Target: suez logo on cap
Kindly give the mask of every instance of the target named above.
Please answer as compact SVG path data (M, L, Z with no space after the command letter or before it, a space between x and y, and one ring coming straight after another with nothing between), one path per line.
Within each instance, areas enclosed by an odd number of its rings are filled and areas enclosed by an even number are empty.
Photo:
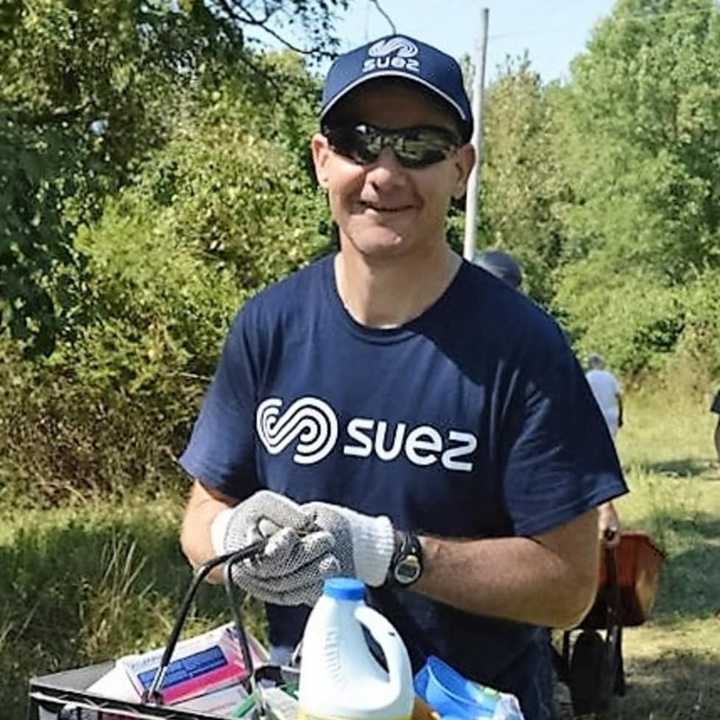
M471 433L452 429L443 434L434 427L424 424L411 428L405 423L399 422L393 426L387 421L356 417L348 420L345 430L348 440L342 447L343 454L350 457L367 458L373 455L384 461L391 461L403 456L414 465L430 466L438 462L449 471L472 472L474 466L469 457L477 447L477 437ZM260 403L256 412L256 431L267 452L278 456L290 446L294 446L293 462L302 465L309 465L321 461L335 448L339 434L338 418L331 406L319 398L307 396L294 401L281 413L283 402L281 398L269 398Z
M401 37L395 37L388 40L381 40L372 45L368 51L368 56L363 65L362 72L391 68L415 72L420 72L420 61L414 58L419 52L417 46L408 39Z

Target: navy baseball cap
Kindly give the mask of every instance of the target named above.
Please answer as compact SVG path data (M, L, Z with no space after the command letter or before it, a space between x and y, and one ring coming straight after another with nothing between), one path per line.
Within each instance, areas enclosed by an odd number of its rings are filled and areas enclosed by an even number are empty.
M473 127L472 111L463 83L462 71L456 60L445 53L427 44L404 35L391 35L369 43L338 57L329 69L323 91L320 117L321 121L337 103L351 91L360 85L373 79L394 77L416 82L445 102L458 117L463 130L463 140L467 142L471 138Z
M522 283L522 269L518 261L510 254L501 250L488 250L476 255L473 259L473 263L481 267L517 290Z

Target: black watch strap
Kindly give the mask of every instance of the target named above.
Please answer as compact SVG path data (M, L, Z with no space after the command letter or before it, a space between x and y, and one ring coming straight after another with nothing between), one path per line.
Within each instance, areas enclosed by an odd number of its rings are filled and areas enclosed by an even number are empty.
M424 568L422 546L416 534L408 531L396 531L396 539L395 548L384 587L393 588L407 588L413 585L421 576Z

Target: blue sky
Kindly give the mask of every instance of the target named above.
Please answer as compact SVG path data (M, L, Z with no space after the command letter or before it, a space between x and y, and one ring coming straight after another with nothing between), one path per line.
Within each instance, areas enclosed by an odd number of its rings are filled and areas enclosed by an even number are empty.
M422 39L457 57L467 53L473 54L480 35L481 8L489 8L489 38L486 71L486 79L491 80L507 55L519 56L527 49L533 68L540 73L545 81L567 77L570 60L583 50L595 23L610 13L614 4L611 0L439 0L379 0L382 7L393 20L398 31ZM372 39L391 32L389 25L370 0L351 0L350 10L337 26L346 50Z

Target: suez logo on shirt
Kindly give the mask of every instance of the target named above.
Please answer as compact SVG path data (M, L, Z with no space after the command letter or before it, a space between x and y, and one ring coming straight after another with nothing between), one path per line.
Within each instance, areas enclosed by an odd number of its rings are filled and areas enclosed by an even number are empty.
M346 422L345 434L349 440L342 445L343 455L367 459L373 455L384 461L391 461L402 457L416 466L429 466L439 462L448 470L470 472L474 468L470 457L477 447L477 438L473 433L452 429L442 433L432 426L423 424L411 428L401 421L393 425L387 421L355 416ZM279 398L268 398L260 403L256 412L256 430L266 450L272 455L278 455L293 445L293 461L303 466L320 462L335 448L340 433L337 416L331 406L319 398L307 396L296 399L282 412L283 400Z
M363 64L363 72L389 68L401 69L420 73L420 63L415 57L418 53L418 47L408 39L401 37L396 37L391 39L379 41L371 46L368 51L368 57Z

